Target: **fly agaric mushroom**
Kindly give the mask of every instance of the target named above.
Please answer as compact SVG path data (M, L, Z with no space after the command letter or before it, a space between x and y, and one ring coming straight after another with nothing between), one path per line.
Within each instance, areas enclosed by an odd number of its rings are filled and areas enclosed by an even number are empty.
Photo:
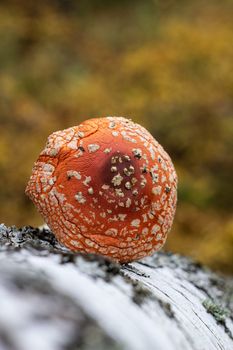
M141 126L121 117L108 117L88 120L77 126L51 134L45 147L35 164L25 193L31 198L41 214L60 242L73 251L99 254L120 262L128 262L142 258L160 249L164 244L173 221L176 206L177 194L177 176L170 157L146 129Z

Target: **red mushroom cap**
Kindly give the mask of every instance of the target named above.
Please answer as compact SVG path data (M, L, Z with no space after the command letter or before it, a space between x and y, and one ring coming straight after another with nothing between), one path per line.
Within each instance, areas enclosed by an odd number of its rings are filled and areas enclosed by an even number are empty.
M34 202L44 219L56 236L58 240L73 251L100 254L121 262L127 262L139 259L160 249L164 244L173 221L176 206L177 194L177 176L170 157L146 129L141 126L121 117L108 117L88 120L77 126L61 131L56 132L49 136L46 146L35 163L32 174L26 189L26 193Z

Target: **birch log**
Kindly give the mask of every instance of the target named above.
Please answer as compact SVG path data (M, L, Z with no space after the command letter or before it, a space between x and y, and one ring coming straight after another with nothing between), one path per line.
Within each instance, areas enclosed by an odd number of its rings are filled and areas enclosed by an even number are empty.
M189 259L173 254L157 253L153 256L134 263L119 265L97 256L76 254L71 253L59 244L48 229L6 227L3 223L0 228L0 350L7 350L114 350L122 349L131 350L210 350L214 349L233 350L233 279L221 277Z

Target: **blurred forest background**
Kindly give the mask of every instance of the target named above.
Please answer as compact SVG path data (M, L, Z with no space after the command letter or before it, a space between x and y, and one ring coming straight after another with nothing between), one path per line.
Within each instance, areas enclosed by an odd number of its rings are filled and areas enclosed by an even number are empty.
M233 0L199 0L142 0L49 0L1 0L0 5L0 210L0 221L10 225L40 225L42 220L30 200L23 194L33 163L44 146L48 135L53 131L76 125L87 118L110 115L127 116L144 125L168 151L174 161L179 177L179 202L174 225L165 249L191 256L215 269L229 273L233 272L233 69Z

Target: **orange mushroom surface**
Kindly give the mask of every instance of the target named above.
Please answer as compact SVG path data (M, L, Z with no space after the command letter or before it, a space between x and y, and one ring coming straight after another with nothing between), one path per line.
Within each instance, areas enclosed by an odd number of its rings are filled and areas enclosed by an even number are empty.
M26 189L26 193L32 200L48 225L62 244L74 251L99 254L120 262L128 262L142 258L160 249L164 244L172 224L175 212L177 197L177 177L171 159L161 146L145 128L127 119L120 117L107 117L88 120L77 126L51 134L44 149L41 153L33 168L32 174Z

